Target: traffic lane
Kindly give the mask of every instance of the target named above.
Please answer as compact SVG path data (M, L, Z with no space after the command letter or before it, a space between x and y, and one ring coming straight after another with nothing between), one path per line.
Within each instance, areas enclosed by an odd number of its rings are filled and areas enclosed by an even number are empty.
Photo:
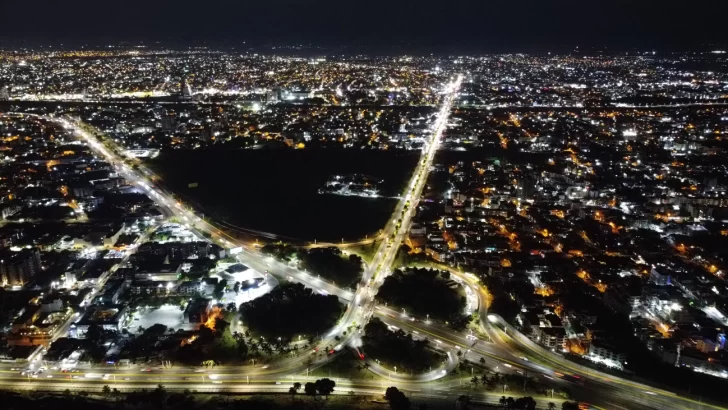
M497 354L490 354L484 355L481 349L474 347L468 352L464 354L468 355L472 354L490 358L504 366L497 370L500 373L509 373L533 376L538 377L548 377L550 382L558 386L567 387L572 390L581 391L585 387L565 381L549 375L554 373L549 369L544 369L533 363L518 363L504 358ZM620 388L619 386L600 385L595 387L602 392L604 398L608 398L619 397L623 404L632 403L639 403L645 408L669 408L670 403L660 399L661 398L637 397L632 390ZM584 400L593 403L596 401L591 398L594 396L593 391L587 394L581 394ZM398 321L402 326L403 330L413 322L408 321ZM463 343L463 337L458 341L447 338L446 340L452 343L458 342ZM444 334L436 336L445 338ZM392 319L393 318L385 317L385 319ZM417 330L409 329L413 332Z
M276 261L271 257L259 255L254 255L249 251L244 248L242 254L238 254L240 262L246 264L250 267L262 273L267 272L271 275L275 276L281 281L293 281L301 283L305 286L316 290L325 292L325 294L333 294L344 300L350 301L353 296L351 291L342 289L333 284L316 277L305 272L302 272L280 262ZM244 257L239 255L246 255Z
M287 382L299 381L305 377L296 375L284 376L272 374L268 376L254 375L245 378L239 374L214 374L204 375L197 374L189 376L181 376L173 377L162 375L148 375L131 378L102 379L101 376L92 378L41 380L32 379L28 381L23 378L0 378L0 384L12 383L14 386L23 385L29 389L47 388L54 386L61 388L78 387L91 388L106 385L114 387L142 388L149 384L154 388L160 383L164 383L168 388L183 388L198 387L205 388L211 385L225 385L225 389L246 389L252 392L259 392L265 389L272 389L289 388ZM422 390L417 384L427 381L425 374L422 380L415 378L408 378L394 374L385 379L390 383L395 382L413 391ZM612 393L605 396L604 401L619 402L631 409L637 408L633 397L627 395L626 399ZM384 385L384 381L361 382L335 378L338 386L359 386L366 385L371 386ZM604 389L599 389L590 393L592 403L600 400L594 400L594 395L604 395ZM430 389L447 388L448 386L432 383ZM669 404L661 403L659 408L669 409ZM658 408L653 406L640 404L641 408ZM304 379L315 379L310 376Z
M287 392L291 385L290 381L250 381L250 383L243 379L234 382L206 383L176 383L164 384L167 390L195 389L199 392L219 391L260 393L267 392ZM107 381L81 381L76 380L66 383L60 382L48 383L41 385L31 382L9 384L0 380L0 384L15 389L51 391L55 390L62 391L66 389L91 390L100 390ZM347 380L336 378L337 388L333 394L341 394L346 395L350 391L366 394L384 394L380 384L360 382L354 383ZM151 381L140 383L125 383L109 384L109 387L130 391L135 391L142 388L151 389L157 388L159 383Z
M586 378L586 383L591 383L614 392L618 391L622 396L640 404L657 408L676 408L671 406L678 405L682 408L690 409L704 408L725 409L725 407L698 401L640 383L629 381L616 376L612 377L604 373L586 368L555 355L545 355L533 348L531 355L540 361L544 361L555 370L577 375ZM517 341L504 332L502 337ZM529 345L520 345L524 349L532 349ZM516 348L507 345L511 350ZM501 332L498 328L494 332Z
M554 378L555 374L552 369L540 365L508 351L501 350L499 346L478 339L466 334L455 332L445 327L435 324L430 324L409 320L403 320L384 313L375 312L384 322L415 334L428 336L436 345L447 347L458 347L464 351L468 349L474 353L501 363L504 367L514 371L530 372L534 374L544 374Z

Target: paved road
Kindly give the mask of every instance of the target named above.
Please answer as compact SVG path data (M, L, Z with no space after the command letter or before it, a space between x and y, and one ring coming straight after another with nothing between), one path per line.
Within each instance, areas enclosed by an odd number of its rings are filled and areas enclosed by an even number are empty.
M414 204L419 197L426 182L428 172L437 149L448 118L452 102L461 81L459 76L447 89L443 104L434 123L432 135L404 195L396 206L395 211L383 230L383 235L391 239L382 243L364 273L362 283L355 291L343 290L332 284L285 265L252 249L244 249L237 256L239 260L254 269L276 275L281 279L299 281L321 292L336 295L347 302L347 309L338 325L327 334L316 344L320 347L331 346L338 352L344 350L349 343L357 343L358 333L352 330L366 322L373 312L373 297L384 276L389 273L399 247L407 233L415 208ZM43 118L47 120L59 122L88 144L96 153L114 165L120 175L130 182L145 190L156 203L170 214L178 217L194 230L206 233L215 241L225 248L240 246L236 239L208 223L175 199L172 195L154 184L147 176L154 175L142 165L136 170L127 165L119 154L122 150L116 146L108 147L101 143L77 121L69 118ZM293 374L305 372L328 361L332 357L305 354L273 363L267 370L274 374Z
M465 274L455 274L478 297L481 331L487 338L468 332L456 332L443 325L415 318L402 318L398 312L375 305L374 295L384 279L390 272L399 247L407 233L447 120L454 96L461 82L459 78L451 84L433 128L433 134L392 217L383 230L383 241L363 275L362 285L355 290L344 290L260 254L252 249L243 249L239 259L258 271L268 270L280 279L299 281L319 291L336 295L348 303L346 312L338 325L322 338L319 346L330 345L345 352L347 345L359 345L358 332L353 331L357 325L362 325L375 314L389 324L432 340L446 351L464 350L464 358L475 361L482 357L498 366L501 372L515 371L549 378L555 383L569 386L582 397L607 409L722 409L726 407L703 403L673 393L593 370L585 372L584 368L540 347L487 312L487 293L475 277ZM335 355L305 354L273 363L267 368L247 366L220 368L203 373L186 368L129 372L124 369L104 370L120 386L136 386L154 382L199 389L249 389L260 392L278 388L256 382L273 382L288 378L292 381L301 380L301 374L325 363ZM170 195L154 185L142 174L133 170L76 124L62 120L68 127L73 129L95 149L117 166L125 178L144 187L155 200L200 231L209 233L215 241L226 247L238 246L236 239L212 226L178 203ZM397 376L396 382L403 388L415 392L427 389L434 391L456 388L452 381L435 380L452 365L449 360L442 369L436 369L420 379ZM68 374L51 374L51 378L27 380L28 386L56 386L64 375L71 385L110 384L108 379L68 379ZM10 365L0 365L0 383L23 380L17 371L8 370ZM558 379L561 372L584 377L585 385L577 386ZM337 384L361 388L363 382L340 379ZM374 372L382 375L390 370L376 367ZM372 390L376 391L376 382L369 382ZM204 373L210 384L202 383ZM380 380L380 389L386 384ZM349 330L344 337L343 330Z

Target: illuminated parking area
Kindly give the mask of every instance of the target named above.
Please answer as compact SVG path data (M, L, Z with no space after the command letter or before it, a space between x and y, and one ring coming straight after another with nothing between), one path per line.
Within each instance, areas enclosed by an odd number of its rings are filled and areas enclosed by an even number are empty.
M149 307L142 307L138 309L131 314L131 319L128 323L128 330L132 333L138 333L139 327L146 329L156 324L161 324L165 326L169 329L181 330L193 330L198 328L200 324L190 323L185 323L183 307L182 308L178 305L164 305L156 308Z

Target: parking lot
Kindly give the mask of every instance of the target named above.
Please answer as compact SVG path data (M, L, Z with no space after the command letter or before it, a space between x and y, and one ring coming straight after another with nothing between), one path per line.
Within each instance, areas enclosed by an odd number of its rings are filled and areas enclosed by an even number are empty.
M137 333L140 326L145 329L150 327L155 324L161 324L176 330L178 329L191 330L198 328L199 324L195 324L183 323L183 310L177 305L165 305L158 308L141 308L132 316L134 317L129 326L130 333Z

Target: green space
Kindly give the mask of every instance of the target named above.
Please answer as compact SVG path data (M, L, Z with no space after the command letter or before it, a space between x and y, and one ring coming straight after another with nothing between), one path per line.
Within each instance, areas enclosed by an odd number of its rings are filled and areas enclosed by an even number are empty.
M344 377L349 379L366 380L379 380L379 377L373 373L368 371L369 365L357 357L346 352L338 355L334 358L321 366L311 370L310 375L316 377Z
M332 247L330 248L316 248L308 250L300 251L297 255L300 261L299 266L307 271L317 275L326 280L345 288L355 287L359 281L363 272L364 266L362 258L358 255L352 254L345 255L340 249Z
M463 316L466 303L465 297L460 290L460 285L450 279L450 272L421 268L406 268L396 270L385 279L376 296L377 300L381 303L386 303L405 310L407 314L419 317L428 317L433 320L448 321L458 320Z
M373 235L386 224L408 179L418 160L418 152L400 151L320 149L286 150L234 150L213 148L205 150L166 150L158 157L145 164L161 177L161 183L214 220L257 231L276 234L283 238L306 241L335 242L357 240ZM332 174L364 174L383 180L381 195L378 199L317 193Z
M384 366L390 368L396 367L401 373L421 373L439 365L444 359L444 355L439 354L430 349L428 340L414 340L411 335L401 330L390 331L387 325L377 318L372 318L364 328L364 335L362 339L364 343L363 350L368 357L378 361Z
M300 249L282 242L265 244L261 249L261 253L272 256L280 261L287 262L297 259L299 268L344 288L354 288L359 281L364 269L363 259L359 255L341 250L335 247L304 249Z
M264 337L269 340L281 339L290 341L295 337L311 338L333 327L342 315L344 308L335 295L320 295L298 283L283 283L265 295L241 305L240 310L243 324L255 335Z
M370 263L372 260L383 240L376 240L370 243L356 246L347 247L345 250L348 253L357 255L361 257L366 263Z

